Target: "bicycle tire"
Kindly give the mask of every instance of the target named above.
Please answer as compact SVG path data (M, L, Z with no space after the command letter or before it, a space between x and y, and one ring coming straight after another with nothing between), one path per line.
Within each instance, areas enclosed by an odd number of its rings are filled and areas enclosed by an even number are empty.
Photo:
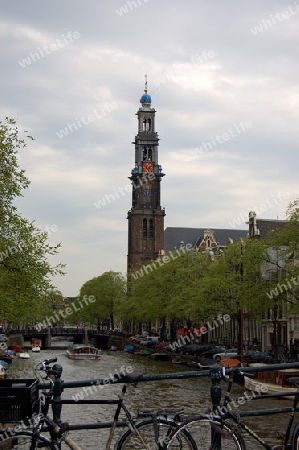
M299 425L298 423L295 427L292 437L291 445L291 449L294 450L299 450Z
M40 448L55 450L59 450L59 448L56 444L51 442L49 439L42 435L39 435L38 440L35 445L33 442L33 433L30 431L25 431L15 432L12 436L0 441L0 449L19 450L34 450Z
M179 427L174 433L167 446L167 450L184 449L189 449L188 442L184 440L184 431L188 430L188 432L196 443L198 450L215 450L219 448L219 432L221 435L221 450L246 450L246 445L241 435L236 431L231 423L227 421L220 421L204 418L198 418L196 419L192 419L179 426ZM178 442L182 441L182 446L178 447Z
M166 448L169 439L175 429L179 428L179 425L173 420L161 418L157 418L158 432L158 444L155 438L154 423L153 419L149 418L136 424L136 427L145 441L147 445L145 448L137 433L130 429L123 434L116 443L114 449L117 450L143 450L147 448L152 450L160 448L162 449ZM187 448L194 450L198 449L194 440L187 430L182 431L184 440L189 443ZM161 430L162 426L164 430Z

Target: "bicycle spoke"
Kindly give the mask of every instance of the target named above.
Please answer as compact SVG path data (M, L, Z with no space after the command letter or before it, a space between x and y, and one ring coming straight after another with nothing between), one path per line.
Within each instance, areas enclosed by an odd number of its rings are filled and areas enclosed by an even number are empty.
M173 422L166 419L158 419L157 427L156 429L152 419L148 419L138 424L137 429L138 429L138 433L129 430L123 434L115 446L115 450L148 450L165 449L171 435L177 425ZM197 449L196 444L188 434L188 432L184 432L179 438L179 440L184 442L180 448L195 450ZM140 439L139 433L143 437ZM145 441L146 445L143 445Z
M185 441L183 431L189 430L188 431L196 443L198 450L217 450L221 448L221 450L245 450L245 445L240 435L227 423L220 423L206 419L200 419L202 420L193 421L187 423L182 426L176 431L167 448L171 450L180 449L189 449L188 445Z

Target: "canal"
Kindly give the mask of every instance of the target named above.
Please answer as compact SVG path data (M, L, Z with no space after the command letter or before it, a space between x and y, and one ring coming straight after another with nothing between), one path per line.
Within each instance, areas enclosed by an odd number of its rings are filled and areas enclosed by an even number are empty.
M47 358L56 356L63 369L62 380L67 381L72 381L102 378L110 378L115 372L128 371L136 371L146 374L181 372L189 370L184 366L176 365L169 362L155 361L145 356L128 354L122 351L111 352L103 351L101 358L97 361L76 361L68 359L63 349L59 350L43 350L39 353L30 353L30 360L16 359L10 366L7 372L8 378L35 378L34 368L39 361ZM126 404L131 412L135 413L138 408L170 408L179 409L183 408L186 413L204 412L210 405L210 391L211 381L205 377L193 379L156 381L140 383L135 387L129 387L126 397ZM100 405L63 405L62 414L62 420L67 421L71 424L103 422L113 420L114 406ZM280 414L273 416L256 417L245 421L259 434L273 444L280 444L276 438L276 432L284 432L290 414ZM62 398L82 398L86 399L115 398L120 394L121 384L97 386L93 388L84 388L66 389L63 393ZM88 430L72 431L71 435L84 450L93 450L105 448L108 435L108 431L104 429L98 430ZM239 410L262 409L284 406L290 406L291 402L287 400L267 400L261 401L248 401L245 405L239 406ZM232 392L232 398L242 395L244 391L243 385L235 383ZM246 440L249 449L263 448L256 443ZM222 387L224 392L227 383L223 382ZM117 435L123 430L118 429Z

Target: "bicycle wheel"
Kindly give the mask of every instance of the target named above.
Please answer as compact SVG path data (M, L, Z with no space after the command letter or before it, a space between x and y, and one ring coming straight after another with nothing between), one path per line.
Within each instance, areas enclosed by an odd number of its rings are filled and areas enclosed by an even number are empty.
M242 437L233 427L229 422L222 422L215 420L201 418L188 421L180 426L174 433L166 449L172 450L177 449L189 449L188 442L185 441L184 431L188 430L189 434L196 443L198 450L217 450L221 447L221 450L246 450L246 447ZM221 446L219 443L221 440Z
M179 426L175 421L167 419L159 418L157 420L157 429L155 431L153 419L150 418L135 425L144 441L143 443L137 433L130 429L123 434L115 445L115 450L143 450L145 449L154 450L159 448L164 449L169 441L170 437ZM188 445L185 448L197 450L196 444L192 437L187 430L183 430L179 439L183 438ZM145 441L146 445L143 445Z
M33 433L29 431L16 432L10 437L0 442L0 450L34 450L38 448L41 448L55 450L59 450L59 447L55 444L51 443L51 441L47 438L45 436L39 435L37 443L35 444L32 443Z
M294 450L299 450L299 425L297 424L294 430L292 437L292 442L291 449Z

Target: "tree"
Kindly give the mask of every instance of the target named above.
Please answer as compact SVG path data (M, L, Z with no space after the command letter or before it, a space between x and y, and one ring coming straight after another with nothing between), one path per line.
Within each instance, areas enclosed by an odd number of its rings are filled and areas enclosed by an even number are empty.
M58 251L60 244L54 246L47 244L47 233L40 231L33 221L27 221L18 211L14 203L16 199L23 196L22 191L28 187L30 183L23 169L20 169L18 162L18 152L26 149L26 140L22 138L14 120L7 118L5 122L0 122L0 294L6 306L0 312L3 320L17 323L24 322L33 322L40 319L43 315L43 310L40 306L48 289L52 288L51 279L54 275L64 274L62 263L52 267L47 258L51 255L55 255ZM27 135L28 140L33 138Z
M207 267L211 262L210 255L202 254L188 250L183 252L178 250L171 259L167 253L160 261L156 261L146 266L146 270L143 269L143 275L134 280L134 274L130 274L130 289L122 313L126 319L150 324L158 320L161 325L161 337L165 338L165 328L166 320L169 322L172 339L176 338L175 333L178 326L200 320L204 314L206 307L201 300L198 289L199 283Z
M126 291L126 285L125 280L122 275L118 272L109 271L104 273L100 276L91 279L84 283L80 290L78 301L83 306L80 311L72 316L72 321L83 321L91 324L95 324L100 329L103 322L109 322L111 330L115 328L115 320L120 318L114 313L118 310L118 304L124 300ZM92 301L87 301L92 298Z

